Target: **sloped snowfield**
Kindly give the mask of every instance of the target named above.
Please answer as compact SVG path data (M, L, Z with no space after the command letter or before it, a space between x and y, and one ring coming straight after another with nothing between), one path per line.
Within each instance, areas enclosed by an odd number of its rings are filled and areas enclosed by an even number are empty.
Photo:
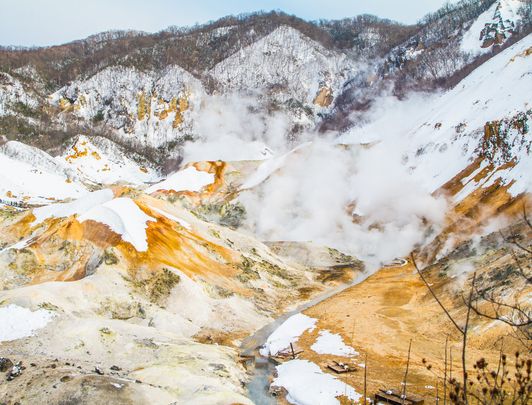
M42 309L32 311L28 309L14 304L11 304L0 308L0 342L5 341L9 341L31 336L39 330L43 328L54 318L54 314L52 312Z
M340 138L340 142L379 142L401 154L406 165L427 188L431 192L437 189L471 163L484 133L484 125L488 122L510 118L521 112L530 110L530 90L532 86L532 58L525 53L532 45L532 34L528 36L480 66L453 89L438 95L415 96L405 101L383 99L373 111L373 118L369 118L370 123L354 130ZM498 173L492 177L492 182L501 177L506 185L512 178L515 182L510 190L515 196L531 185L530 180L531 157L527 150L526 143L515 142L515 147L511 152L517 165L505 172ZM517 132L509 135L518 138Z

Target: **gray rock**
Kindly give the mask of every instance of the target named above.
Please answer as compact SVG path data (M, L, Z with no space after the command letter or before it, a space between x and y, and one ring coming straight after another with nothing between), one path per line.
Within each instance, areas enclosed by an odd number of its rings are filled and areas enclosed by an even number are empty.
M13 362L8 358L6 358L0 357L0 372L5 372L11 368L12 366L13 368Z

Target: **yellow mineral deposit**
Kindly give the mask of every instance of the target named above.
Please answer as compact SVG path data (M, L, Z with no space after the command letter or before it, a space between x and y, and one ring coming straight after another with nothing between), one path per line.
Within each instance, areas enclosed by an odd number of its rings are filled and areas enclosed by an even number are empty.
M65 98L60 98L59 101L59 107L62 112L69 112L73 111L73 106L69 100Z
M328 87L325 86L320 88L314 100L313 103L322 107L326 107L330 106L333 100L332 90Z
M85 147L79 148L77 144L76 144L72 146L72 152L71 154L66 156L65 159L66 161L71 162L76 159L82 157L84 157L88 155L88 149Z
M139 121L141 121L146 117L148 108L147 105L150 101L147 102L145 93L142 91L138 93L137 106L137 117Z

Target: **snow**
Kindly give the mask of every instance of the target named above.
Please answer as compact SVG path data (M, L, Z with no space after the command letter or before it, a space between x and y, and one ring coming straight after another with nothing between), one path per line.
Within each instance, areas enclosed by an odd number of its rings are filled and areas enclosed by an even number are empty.
M477 148L482 140L485 122L511 117L530 108L530 88L532 88L532 75L530 75L532 60L531 56L523 56L525 50L532 46L532 34L523 39L487 61L459 83L456 87L448 91L431 95L411 96L409 100L401 101L383 98L378 101L373 111L374 117L367 116L369 123L356 128L339 138L339 143L375 143L386 144L399 155L404 157L405 163L421 185L431 192L436 190L470 164L477 155ZM514 194L530 187L530 179L531 157L525 148L514 147L511 151L517 162L516 166L509 171L496 173L493 179L501 178L506 185L515 178L516 181L509 191ZM456 128L463 124L464 131L460 133ZM434 126L438 123L442 124L439 130Z
M150 167L143 167L128 157L118 146L108 139L102 138L90 138L80 135L70 149L69 149L62 155L55 158L59 162L85 180L91 182L106 184L112 184L122 182L133 184L141 184L147 182L157 181L159 177Z
M81 196L87 192L84 186L76 183L71 183L67 182L67 176L52 172L40 167L38 161L31 164L8 156L0 152L0 196L1 200L19 201L23 200L32 203L44 203L49 202L49 199L63 199Z
M66 168L63 162L58 162L54 157L42 150L32 146L16 141L9 141L0 147L0 152L10 158L29 165L38 170L44 172L58 175L62 177L75 179L76 175L75 172Z
M10 341L33 335L35 331L44 327L50 322L55 315L49 311L41 309L33 312L28 309L12 304L0 308L0 342L5 341Z
M145 192L149 194L162 190L172 190L177 192L182 191L190 191L197 192L207 185L212 184L215 180L214 174L197 170L194 166L189 166L183 170L176 172L165 180L148 188Z
M319 335L316 341L311 347L312 350L319 354L325 354L349 357L358 355L358 353L355 349L351 347L346 345L343 341L342 337L338 334L334 334L327 330L319 331Z
M255 187L263 182L274 173L285 165L289 157L298 150L308 146L311 143L305 143L300 145L287 153L283 155L271 158L264 161L245 181L241 187L243 190L248 189Z
M179 218L167 212L160 209L154 207L150 207L152 210L166 217L171 220L176 222L180 224L180 225L188 230L192 229L190 224L188 222L181 218Z
M49 218L59 218L77 215L79 223L89 220L100 222L108 226L112 231L121 235L123 240L132 244L137 251L146 251L148 247L146 233L147 221L157 221L143 212L131 198L114 198L114 193L109 189L104 189L90 193L83 197L75 201L68 203L59 203L37 208L32 211L35 217L33 224L37 225Z
M311 106L321 84L325 84L335 93L339 91L342 85L350 76L358 65L343 54L330 51L292 27L282 25L269 34L218 63L209 73L227 90L265 89L283 82L288 87L287 91L278 92L277 96L281 102L293 98Z
M81 215L92 208L111 200L115 197L111 189L104 189L89 193L77 200L69 203L59 203L37 208L33 210L33 214L35 217L33 224L37 225L49 218L53 217L58 218L67 217L73 215Z
M32 237L21 240L13 245L12 245L0 250L0 253L13 249L16 250L20 250L25 248L30 245L31 245L32 241Z
M517 12L524 3L520 0L501 0L495 2L492 6L478 17L464 35L460 47L462 52L477 55L491 51L491 47L481 48L484 38L480 39L482 30L489 24L496 26L498 31L508 36L508 31L512 29L512 24L516 25L520 22L521 18Z
M148 221L157 221L142 211L134 201L129 198L120 197L122 198L116 198L103 204L94 207L79 217L79 222L83 222L89 220L97 221L106 225L114 232L121 235L123 240L132 244L137 251L141 252L148 250L148 245L146 231Z
M299 313L292 316L282 323L268 338L260 352L261 356L275 355L280 351L289 347L291 343L295 343L298 339L305 331L310 330L312 331L315 327L317 320L306 315Z
M299 405L335 405L341 403L336 397L344 396L353 401L357 402L362 397L351 386L347 385L331 375L321 371L320 367L310 361L304 360L291 360L276 367L278 377L273 380L272 386L283 387L288 391L287 398L288 402Z
M160 178L153 169L142 167L131 159L114 143L104 138L90 138L83 136L78 136L76 142L62 155L54 157L39 149L16 141L10 141L0 147L0 199L10 201L22 201L34 204L49 204L51 200L64 200L70 198L79 198L88 192L87 187L81 182L105 184L119 183L139 184L156 181ZM9 174L14 172L18 173L16 178Z

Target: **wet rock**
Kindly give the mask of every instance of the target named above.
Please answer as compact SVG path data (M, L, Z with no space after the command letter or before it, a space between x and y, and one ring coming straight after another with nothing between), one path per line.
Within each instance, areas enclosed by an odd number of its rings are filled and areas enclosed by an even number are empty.
M23 369L22 364L23 363L19 361L18 363L13 366L7 375L7 381L11 381L15 378L21 375Z
M282 387L270 386L269 391L270 395L271 395L274 397L281 398L286 397L286 396L288 393L286 389Z
M0 372L5 372L11 368L12 366L13 368L13 362L8 358L6 358L0 357Z

